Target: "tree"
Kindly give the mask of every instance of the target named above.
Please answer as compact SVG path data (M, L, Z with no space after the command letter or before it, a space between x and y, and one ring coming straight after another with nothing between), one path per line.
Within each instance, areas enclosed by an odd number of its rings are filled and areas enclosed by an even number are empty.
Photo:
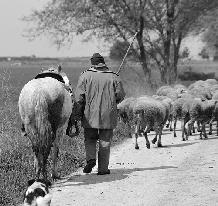
M182 51L180 57L181 59L188 58L190 54L190 52L188 48L189 47L185 47Z
M203 42L206 44L205 49L210 52L211 55L214 55L214 60L217 60L218 58L218 19L217 21L218 9L216 8L214 8L214 9L207 12L207 15L200 19L196 28L195 27L195 31L197 34L201 34ZM203 56L202 57L203 59Z
M130 45L126 42L117 40L116 42L115 40L115 42L110 49L110 53L109 55L111 59L116 60L122 60L126 53ZM129 53L128 51L127 57L134 59L135 59L134 53L131 49L130 47Z
M207 50L204 46L204 48L202 48L201 52L199 53L199 57L200 56L204 59L209 59L209 55Z
M35 37L44 34L49 34L57 45L61 45L65 43L71 43L75 34L82 34L86 35L87 39L94 35L107 41L112 42L116 40L121 40L125 42L137 32L136 43L133 50L134 54L141 63L147 82L151 84L151 71L152 67L149 66L149 60L155 61L160 71L162 82L169 84L176 80L177 74L177 67L179 55L179 51L182 41L191 30L197 19L208 11L218 6L218 2L215 0L165 0L101 0L52 0L41 10L35 11L28 17L24 19L35 23L33 27L29 30L30 37Z

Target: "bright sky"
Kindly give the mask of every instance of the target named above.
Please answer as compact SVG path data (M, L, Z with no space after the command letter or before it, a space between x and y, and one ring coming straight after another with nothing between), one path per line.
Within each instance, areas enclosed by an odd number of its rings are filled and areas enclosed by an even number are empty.
M91 56L94 52L98 52L104 55L105 49L96 41L92 41L85 43L81 41L81 38L75 38L75 39L70 49L68 48L64 48L57 50L56 46L52 44L48 37L43 37L34 41L30 41L22 35L27 24L21 20L22 17L28 15L34 9L40 8L49 0L0 0L0 56L28 56L34 54L39 57L43 56L46 57L61 57L84 56Z
M94 52L98 52L106 56L107 51L100 43L96 41L92 41L85 43L81 41L81 38L77 37L74 41L70 49L68 48L64 48L57 50L56 46L52 44L48 37L43 37L34 41L30 42L27 38L23 37L22 34L27 24L21 20L22 17L28 15L34 9L40 8L49 0L0 0L0 48L0 56L29 56L34 54L39 57L62 57L85 56L91 56ZM197 38L197 40L189 39L186 44L190 47L192 56L196 56L199 52L202 45Z

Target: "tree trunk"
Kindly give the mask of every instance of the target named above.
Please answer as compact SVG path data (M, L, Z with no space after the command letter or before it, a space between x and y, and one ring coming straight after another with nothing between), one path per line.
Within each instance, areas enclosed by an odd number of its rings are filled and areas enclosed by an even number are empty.
M145 52L145 48L143 42L143 35L144 23L144 19L142 15L140 18L140 28L136 38L139 46L139 60L141 63L142 68L145 75L146 80L151 87L152 87L151 75L151 71L149 67L148 67L146 54Z
M172 76L172 81L175 82L177 78L177 68L179 57L179 52L182 40L182 32L180 32L178 36L177 42L176 43L174 39L173 43L174 41L174 52L173 61Z
M160 70L161 78L161 82L165 84L167 84L167 74L165 66L164 68L161 68Z

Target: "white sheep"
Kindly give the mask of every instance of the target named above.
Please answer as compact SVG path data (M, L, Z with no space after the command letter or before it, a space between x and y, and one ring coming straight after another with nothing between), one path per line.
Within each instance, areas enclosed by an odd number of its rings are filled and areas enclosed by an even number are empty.
M139 149L138 143L137 140L141 129L143 129L145 138L146 140L146 144L147 148L150 148L150 143L147 136L147 133L152 127L156 133L155 137L152 141L153 144L155 144L157 140L157 135L159 135L157 146L160 147L162 146L161 140L162 130L168 118L169 112L167 108L167 104L164 103L151 97L146 96L137 98L133 108L133 112L135 121L135 149Z

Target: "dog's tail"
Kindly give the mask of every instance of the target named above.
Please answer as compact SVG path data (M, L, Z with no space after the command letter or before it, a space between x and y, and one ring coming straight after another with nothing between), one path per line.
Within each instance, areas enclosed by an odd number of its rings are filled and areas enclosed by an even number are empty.
M50 206L51 202L52 195L50 193L48 194L43 197L41 197L41 196L36 199L37 206Z

